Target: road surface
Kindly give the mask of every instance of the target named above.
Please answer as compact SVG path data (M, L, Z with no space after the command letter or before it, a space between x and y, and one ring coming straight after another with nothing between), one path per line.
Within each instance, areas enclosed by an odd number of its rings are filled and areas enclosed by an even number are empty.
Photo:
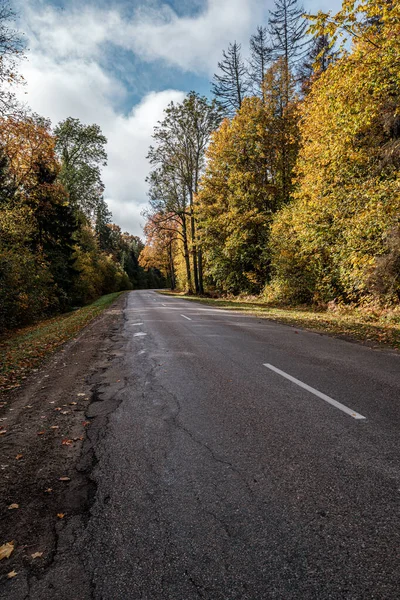
M127 294L123 326L115 339L113 360L103 369L88 416L93 418L93 479L97 487L86 528L79 540L71 540L57 560L57 580L68 588L68 552L75 553L90 583L75 600L189 600L201 598L212 600L396 599L400 597L400 551L399 504L400 354L378 350L263 320L146 291ZM32 598L62 598L39 583Z

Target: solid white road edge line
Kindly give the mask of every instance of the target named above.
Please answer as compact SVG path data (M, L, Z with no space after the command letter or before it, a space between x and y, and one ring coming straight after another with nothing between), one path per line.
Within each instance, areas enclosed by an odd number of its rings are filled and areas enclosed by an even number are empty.
M264 364L264 366L275 372L285 378L296 384L300 387L308 391L352 417L359 420L367 418L364 416L349 408L323 393L293 377L270 364Z
M179 316L181 316L190 321L192 320L192 319L182 314Z

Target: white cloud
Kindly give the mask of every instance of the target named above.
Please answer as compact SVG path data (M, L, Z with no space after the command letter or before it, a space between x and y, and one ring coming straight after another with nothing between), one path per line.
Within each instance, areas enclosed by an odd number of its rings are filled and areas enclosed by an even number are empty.
M170 64L184 69L209 75L213 73L222 51L231 42L235 40L247 46L249 37L255 30L257 24L264 21L266 5L272 6L272 0L263 3L258 0L208 0L203 12L193 17L178 17L171 8L165 6L160 10L142 8L136 12L135 18L121 31L120 42L145 59L150 60L164 59Z
M49 5L39 6L32 0L34 4L24 3L23 13L32 52L39 50L57 59L76 56L92 58L100 53L102 44L111 42L133 52L144 60L152 61L163 60L169 64L184 70L208 75L213 72L223 49L231 42L235 40L247 45L249 37L255 30L256 25L263 21L267 10L267 5L272 6L272 0L263 3L258 0L205 0L203 10L191 17L179 17L169 5L160 2L157 8L150 7L144 2L138 8L131 19L125 18L116 9L103 9L72 3L68 9L59 9Z
M68 9L61 9L48 4L38 6L34 0L25 3L21 6L26 35L29 39L29 47L32 52L40 51L41 53L48 54L57 59L76 56L88 58L98 56L101 46L105 41L112 40L117 30L123 25L119 13L115 10L97 10L92 6L86 6L71 4Z

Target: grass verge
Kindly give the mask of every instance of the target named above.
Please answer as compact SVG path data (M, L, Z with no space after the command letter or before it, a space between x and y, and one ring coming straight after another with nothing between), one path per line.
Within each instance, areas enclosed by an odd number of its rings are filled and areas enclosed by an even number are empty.
M159 292L168 295L173 295L186 300L199 302L203 304L247 314L302 328L352 340L357 340L374 347L388 347L400 350L400 312L396 310L383 310L343 306L332 310L318 310L307 307L280 308L271 306L258 299L219 299L189 296L180 293L166 292Z
M20 386L22 382L32 370L37 369L46 358L63 344L78 334L80 330L86 326L115 300L122 292L104 295L91 304L72 312L54 317L25 328L17 330L0 341L0 355L2 359L0 363L0 393Z

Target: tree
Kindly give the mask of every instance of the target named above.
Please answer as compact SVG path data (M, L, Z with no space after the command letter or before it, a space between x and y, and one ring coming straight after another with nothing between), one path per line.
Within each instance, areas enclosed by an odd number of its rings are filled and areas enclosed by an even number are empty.
M221 109L215 101L211 102L191 91L181 104L171 103L165 112L165 119L155 128L153 137L157 145L150 148L148 157L153 168L149 179L154 209L157 213L174 214L180 222L187 265L188 286L191 290L190 268L187 256L187 237L190 232L192 261L195 289L198 294L203 292L201 249L198 248L196 236L195 203L199 179L204 166L205 151L211 134L221 121ZM189 217L189 225L186 218Z
M251 36L250 41L250 45L251 55L249 61L248 73L252 86L254 94L262 98L263 98L263 87L264 77L272 57L272 52L271 43L269 39L267 28L259 26L257 29L257 33Z
M288 144L279 127L275 97L266 92L265 102L256 97L246 99L232 121L226 120L214 135L207 153L207 166L200 186L198 212L199 231L205 254L205 271L209 284L220 291L232 293L261 291L269 277L269 229L272 217L285 200L283 196L280 153L282 144Z
M18 106L12 86L23 82L22 77L18 75L17 68L18 63L23 56L24 50L24 43L22 34L9 25L15 20L16 14L8 0L1 0L0 5L0 113L3 117L8 114L14 114L19 111Z
M233 115L236 111L240 109L242 102L248 91L249 87L247 76L247 70L244 62L241 56L241 45L236 42L229 44L228 50L223 52L223 60L218 63L219 73L214 74L212 85L212 91L218 101L223 108L226 115Z
M131 287L128 277L123 268L123 255L127 245L119 227L106 222L110 217L102 198L102 224L109 228L110 238L107 248L100 248L98 238L91 222L85 218L77 218L77 207L71 205L70 196L60 180L61 167L55 151L56 143L48 121L36 115L0 118L0 328L22 325L77 304L89 302L102 294Z
M123 249L121 259L121 263L131 282L133 289L143 289L147 287L147 278L145 270L139 265L139 257L144 247L143 242L140 237L132 235L126 232L122 233L122 245Z
M56 149L61 165L60 180L68 191L71 204L75 210L79 210L88 218L95 216L96 210L101 201L104 188L101 178L101 167L106 165L107 157L105 146L108 141L97 124L84 125L77 119L69 118L58 124L54 131L56 138Z
M105 201L103 196L101 196L95 209L95 230L100 248L104 251L110 250L110 230L109 225L111 222L112 214L107 205Z
M144 232L146 236L146 244L139 256L139 263L143 268L148 269L155 268L165 275L172 290L176 289L176 280L175 257L177 250L177 246L178 234L176 222L172 218L168 224L169 226L167 229L165 219L163 214L159 215L155 214L147 222L144 228Z
M295 89L295 83L291 73L287 70L285 61L282 57L270 67L265 76L263 89L265 110L269 117L269 128L270 142L269 151L273 156L270 162L273 167L274 180L277 187L277 193L281 204L289 203L293 189L293 171L295 167L299 145L299 136L298 123L299 119L298 104Z
M192 284L192 275L190 261L188 224L190 213L188 194L186 185L182 183L182 179L180 175L180 170L175 163L170 164L163 162L157 169L153 169L148 179L150 204L152 210L145 213L149 227L161 237L170 232L176 233L181 242L184 256L186 273L186 289L189 293L193 293Z
M65 310L70 306L71 296L70 292L74 285L78 272L75 267L74 250L74 235L77 230L76 221L71 207L68 202L66 190L57 180L59 167L53 154L54 163L40 157L37 166L35 186L31 188L27 202L32 209L32 216L35 222L35 232L32 236L32 242L35 246L36 252L42 252L52 277L52 281L60 309Z
M329 65L333 64L338 58L338 53L332 46L331 40L327 34L322 34L313 38L309 51L299 69L299 79L301 83L301 87L303 94L307 94L310 90L313 82L323 73L328 69Z
M9 166L9 161L7 155L2 146L0 146L0 208L10 203L14 197L16 192L16 188Z
M297 178L293 203L277 214L272 228L271 249L276 288L290 300L327 301L337 298L359 302L374 296L383 303L398 302L400 291L397 233L399 225L400 205L399 175L400 171L400 82L398 65L400 61L400 7L398 3L386 4L376 0L367 0L361 4L344 3L343 10L331 20L324 15L315 33L335 36L338 27L349 26L354 35L352 48L315 81L301 108L301 150L296 168Z
M289 68L301 58L307 45L307 41L305 37L308 25L304 15L304 8L299 4L298 0L275 0L275 9L270 12L269 24L268 28L272 41L272 47L275 58L283 58L286 64Z
M309 42L306 37L306 33L308 26L304 16L304 10L297 0L275 0L275 9L270 12L270 16L268 28L271 37L273 56L276 59L281 59L286 70L286 80L289 86L290 78L294 68L306 53ZM286 92L286 104L289 100L289 90L287 87Z
M9 117L0 120L0 140L2 147L2 180L5 185L2 189L2 212L0 242L4 270L1 274L5 287L2 300L4 315L15 325L24 323L69 305L69 292L75 276L73 253L73 237L75 230L75 221L68 205L68 196L62 185L57 181L59 166L55 155L54 140L50 132L49 123L32 116L24 120Z

